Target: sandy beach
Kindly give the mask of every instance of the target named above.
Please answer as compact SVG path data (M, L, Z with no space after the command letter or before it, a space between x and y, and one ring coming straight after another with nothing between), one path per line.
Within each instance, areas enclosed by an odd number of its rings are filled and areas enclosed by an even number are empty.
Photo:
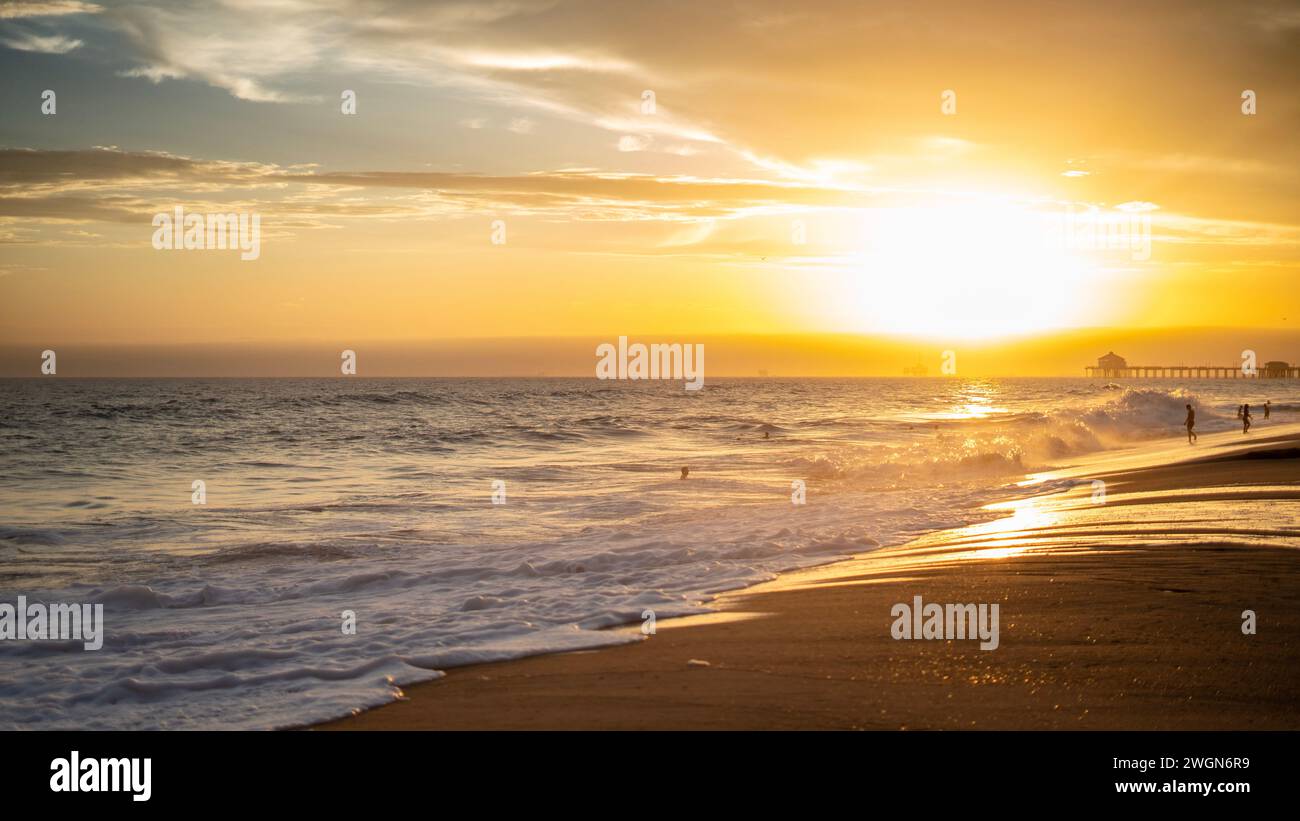
M991 506L1006 515L983 524L934 534L835 564L784 574L776 580L721 597L717 614L664 621L643 641L598 650L455 668L439 680L409 687L403 700L322 725L317 729L1298 729L1300 719L1300 424L1274 425L1202 436L1194 447L1177 438L1090 456L1065 469L1031 477L1022 496ZM926 602L999 604L1000 638L996 650L981 650L979 640L895 640L890 609L919 596ZM1243 611L1255 612L1254 634L1243 632Z

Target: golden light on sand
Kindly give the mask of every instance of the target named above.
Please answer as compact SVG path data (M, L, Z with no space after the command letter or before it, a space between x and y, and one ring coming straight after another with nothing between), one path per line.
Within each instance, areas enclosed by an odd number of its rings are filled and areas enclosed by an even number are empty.
M971 535L983 537L991 547L983 547L974 552L971 557L985 559L1003 559L1022 554L1035 546L1042 547L1042 541L1035 532L1061 522L1061 517L1052 513L1037 498L1031 497L986 505L985 510L1010 512L1010 516L967 528Z

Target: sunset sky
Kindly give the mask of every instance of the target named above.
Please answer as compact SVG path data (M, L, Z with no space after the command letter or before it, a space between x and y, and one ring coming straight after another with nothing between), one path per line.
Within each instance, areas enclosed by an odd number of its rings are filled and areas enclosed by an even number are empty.
M96 3L56 0L0 5L0 347L17 352L62 346L243 346L265 352L296 345L338 348L464 338L669 336L684 342L735 335L861 334L915 343L984 345L1081 329L1259 328L1282 340L1300 324L1300 100L1300 3L1013 3L565 2L561 0ZM255 212L261 216L261 258L241 262L237 251L155 251L151 219L180 205L190 212ZM1149 225L1149 249L1091 247L1061 229L1091 219ZM493 365L503 372L574 371L562 362L546 369L506 345ZM340 113L343 91L356 92L356 115ZM56 113L41 113L44 90L56 92ZM1257 114L1243 114L1243 90L1254 91ZM492 243L493 221L505 221L505 244Z

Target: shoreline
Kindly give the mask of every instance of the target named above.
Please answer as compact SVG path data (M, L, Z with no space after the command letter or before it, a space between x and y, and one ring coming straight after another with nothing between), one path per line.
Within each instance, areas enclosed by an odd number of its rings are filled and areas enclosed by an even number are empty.
M1245 440L1239 432L1203 434L1195 448L1165 440L1085 458L1073 467L1034 476L1024 483L1027 496L987 506L1008 515L982 524L934 533L846 560L781 574L777 579L718 596L714 613L660 621L655 635L630 643L448 669L444 677L408 687L404 699L309 728L324 729L1298 729L1300 719L1300 424L1273 424ZM891 608L919 596L926 602L998 604L1001 636L996 651L969 640L897 640L891 636ZM1066 491L1031 496L1034 485L1054 480L1071 482ZM1255 635L1241 631L1246 609L1256 612ZM1104 502L1094 502L1093 479L1106 481ZM1264 514L1278 514L1282 523L1259 522Z

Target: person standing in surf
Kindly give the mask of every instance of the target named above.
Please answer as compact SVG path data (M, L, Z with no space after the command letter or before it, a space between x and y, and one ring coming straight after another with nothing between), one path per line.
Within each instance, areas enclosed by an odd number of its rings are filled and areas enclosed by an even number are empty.
M1195 412L1191 405L1186 404L1187 414L1185 422L1187 430L1189 444L1193 444L1198 436L1194 431L1195 419Z
M1248 433L1251 425L1251 417L1249 404L1244 404L1242 408L1243 434Z

